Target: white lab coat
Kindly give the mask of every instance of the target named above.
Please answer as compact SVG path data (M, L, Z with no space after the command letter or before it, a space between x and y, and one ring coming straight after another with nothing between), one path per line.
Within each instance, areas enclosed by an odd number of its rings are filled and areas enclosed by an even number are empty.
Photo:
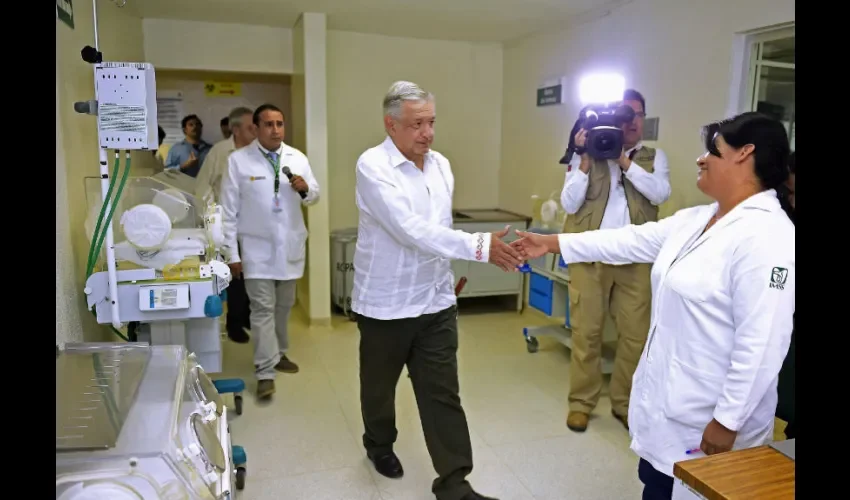
M304 201L289 184L288 178L281 172L279 193L282 211L275 213L272 209L274 193L274 174L270 164L261 151L259 143L257 139L249 145L232 153L229 158L227 171L223 178L220 197L223 215L224 246L231 263L242 262L244 278L251 279L291 280L302 277L305 265L307 232L300 205L311 205L319 200L319 187L305 155L296 149L284 144L279 148L281 170L287 165L293 174L302 176L310 188ZM237 239L241 248L237 247Z
M738 433L734 449L759 446L772 440L778 374L790 343L795 305L795 228L780 207L774 190L764 191L744 201L700 235L715 212L718 204L688 208L660 221L616 229L562 235L558 238L565 262L623 261L653 264L651 276L653 294L652 319L648 339L634 376L629 408L631 448L657 470L673 477L673 463L702 456L685 454L687 450L699 448L706 425L713 419Z
M228 159L230 154L237 149L233 135L230 138L217 142L209 151L203 165L196 178L195 197L201 203L208 194L212 194L213 201L217 203L220 192L221 184L224 174L228 167Z

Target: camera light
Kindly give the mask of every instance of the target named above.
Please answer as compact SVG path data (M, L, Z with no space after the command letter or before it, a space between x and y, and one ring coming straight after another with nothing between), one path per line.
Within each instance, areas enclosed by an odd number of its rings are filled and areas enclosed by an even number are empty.
M579 97L582 105L593 104L603 104L622 100L625 89L625 78L620 75L611 73L609 74L595 74L584 76L579 83Z

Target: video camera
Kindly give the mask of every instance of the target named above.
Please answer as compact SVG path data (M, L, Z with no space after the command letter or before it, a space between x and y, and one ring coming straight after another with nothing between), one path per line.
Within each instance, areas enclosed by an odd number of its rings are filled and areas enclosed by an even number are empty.
M615 160L620 157L624 144L624 133L621 127L635 119L635 112L631 107L620 103L611 105L605 104L591 104L582 109L569 137L568 147L564 156L558 163L569 164L573 153L582 154L586 151L591 158L599 160ZM582 127L588 132L584 149L575 146L575 136Z

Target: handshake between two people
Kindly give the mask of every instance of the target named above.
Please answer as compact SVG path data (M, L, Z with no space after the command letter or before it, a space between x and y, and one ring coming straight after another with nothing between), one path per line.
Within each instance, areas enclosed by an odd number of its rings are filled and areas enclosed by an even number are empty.
M510 226L506 226L502 231L491 233L489 256L489 262L507 272L517 272L522 265L528 260L540 257L548 253L558 253L557 235L544 235L515 230L518 238L509 244L502 240L508 233Z

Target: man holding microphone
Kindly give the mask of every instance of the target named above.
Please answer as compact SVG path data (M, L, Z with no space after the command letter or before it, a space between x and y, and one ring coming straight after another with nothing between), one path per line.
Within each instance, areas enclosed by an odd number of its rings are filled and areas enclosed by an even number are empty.
M255 110L252 121L257 128L257 140L230 155L221 190L221 202L224 224L225 249L229 254L229 263L234 276L243 275L251 309L251 330L255 341L254 362L257 380L257 398L269 398L275 391L275 372L296 373L299 367L287 357L288 343L287 323L290 311L295 302L296 281L303 276L306 254L307 231L300 206L315 204L319 198L319 187L305 155L284 143L284 114L275 105L265 104Z

